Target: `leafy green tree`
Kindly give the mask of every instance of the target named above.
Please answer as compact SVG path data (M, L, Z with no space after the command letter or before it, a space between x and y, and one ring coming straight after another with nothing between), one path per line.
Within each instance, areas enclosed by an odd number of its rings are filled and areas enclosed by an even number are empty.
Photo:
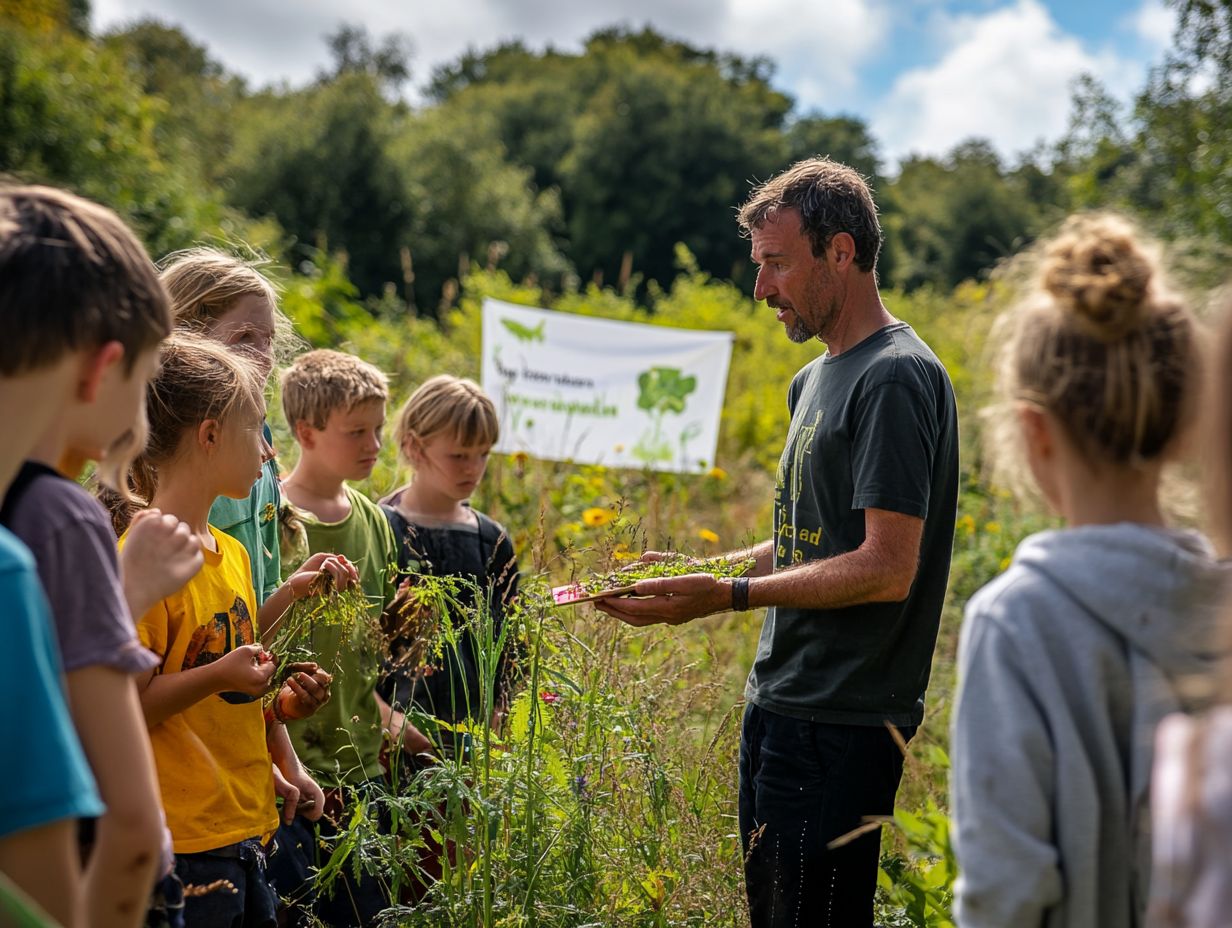
M410 205L402 171L388 152L405 110L385 100L376 81L366 73L350 73L293 93L267 91L245 100L235 111L235 140L224 169L229 202L253 216L273 216L298 244L292 247L297 261L309 257L312 248L323 247L346 252L348 273L364 294L380 293L386 283L401 281L400 252L409 245Z
M600 271L610 280L616 278L624 252L631 253L633 269L653 280L668 281L674 273L674 245L685 243L702 267L728 277L747 263L747 249L735 233L731 209L746 194L749 177L764 177L782 165L777 124L787 107L787 100L763 85L730 86L709 66L677 67L652 59L640 59L621 49L611 51L611 76L574 123L572 144L559 169L569 231L569 254L582 274Z
M398 33L391 33L376 43L364 27L344 24L325 38L333 59L333 69L321 77L324 82L348 74L368 74L386 91L394 96L411 76L411 44L409 38Z
M401 167L409 213L408 252L414 277L408 292L420 309L433 313L448 280L457 277L460 265L470 258L490 267L498 264L515 278L538 278L558 289L571 268L557 247L553 234L561 225L560 202L555 190L534 191L529 168L510 163L490 117L458 122L451 113L433 107L409 118L390 145L390 157Z
M652 30L608 29L591 35L580 54L534 53L514 42L484 54L470 53L435 74L428 91L445 111L491 115L511 160L530 167L537 189L559 188L565 223L565 252L583 278L598 273L611 282L630 269L646 279L668 281L674 272L674 247L684 241L704 269L726 277L747 264L745 248L733 231L732 208L745 194L749 178L764 177L785 165L788 157L781 130L792 101L770 86L771 67L766 60L724 55L665 38Z
M1025 244L1054 216L1049 207L1062 193L1046 179L1038 166L1028 162L1014 171L1007 171L987 141L973 139L956 147L945 159L911 158L901 165L899 176L888 189L885 225L894 262L891 283L910 289L924 285L948 289L967 279L977 278Z
M38 34L20 29L0 29L0 171L22 179L64 186L114 208L138 229L155 255L188 244L204 235L242 228L243 220L227 212L189 164L166 158L158 143L166 115L166 103L145 93L120 56L110 49L66 31Z
M820 114L812 114L792 121L785 131L787 150L786 161L790 163L817 156L827 156L852 167L866 177L875 188L880 186L882 178L882 166L877 144L864 120L850 116L827 117Z

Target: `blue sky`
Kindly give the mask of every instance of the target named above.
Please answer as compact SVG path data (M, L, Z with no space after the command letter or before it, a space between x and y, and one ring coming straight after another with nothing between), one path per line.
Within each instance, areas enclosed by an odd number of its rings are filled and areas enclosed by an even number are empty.
M327 60L322 36L344 21L366 25L375 35L398 30L410 36L415 51L413 82L422 82L436 65L450 61L469 47L483 48L516 36L533 47L574 48L593 29L619 22L636 27L647 24L696 44L771 58L777 66L776 84L797 98L799 110L853 114L868 121L890 165L912 153L939 155L967 137L985 136L1007 157L1061 135L1067 125L1070 82L1082 72L1094 73L1118 98L1126 99L1143 84L1149 68L1160 61L1170 39L1174 17L1161 0L745 0L478 0L296 0L211 0L94 0L94 26L102 30L148 15L182 26L227 66L257 84L308 81Z

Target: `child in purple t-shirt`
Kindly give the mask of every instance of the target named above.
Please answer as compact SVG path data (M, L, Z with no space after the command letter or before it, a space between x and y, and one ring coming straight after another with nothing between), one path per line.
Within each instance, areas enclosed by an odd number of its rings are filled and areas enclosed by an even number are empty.
M189 531L178 520L153 513L141 519L141 550L127 549L122 581L108 512L73 480L90 460L121 456L144 420L143 405L146 381L157 368L159 333L133 357L126 358L117 341L98 346L96 383L79 393L37 445L6 495L0 521L31 549L47 597L63 663L70 714L107 810L96 824L95 839L85 869L84 908L102 924L140 925L163 850L165 833L150 744L133 677L159 664L157 657L139 645L130 607L143 609L181 587L199 568L203 558Z

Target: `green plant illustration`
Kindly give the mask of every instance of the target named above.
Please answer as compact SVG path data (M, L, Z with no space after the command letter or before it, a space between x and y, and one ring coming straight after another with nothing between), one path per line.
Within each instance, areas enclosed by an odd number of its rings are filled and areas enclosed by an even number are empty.
M696 390L697 378L691 374L687 376L678 368L656 366L640 373L638 377L639 395L637 405L651 417L651 424L639 439L633 449L633 456L647 464L670 461L673 454L672 444L663 434L663 418L669 413L676 415L684 414L687 404L686 398Z
M542 321L536 326L532 327L524 325L514 320L502 317L499 322L516 338L523 343L542 342L546 339L544 331L546 320Z

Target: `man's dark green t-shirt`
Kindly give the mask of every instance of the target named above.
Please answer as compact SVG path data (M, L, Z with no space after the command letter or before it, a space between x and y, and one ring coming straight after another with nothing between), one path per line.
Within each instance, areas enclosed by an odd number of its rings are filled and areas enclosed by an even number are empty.
M840 724L913 726L920 723L949 571L959 483L957 416L952 386L942 363L906 323L893 323L837 356L824 355L808 364L794 378L787 396L792 419L776 479L774 518L775 570L852 551L864 542L864 509L882 509L925 519L918 572L906 601L817 610L777 607L768 610L745 696L763 709L791 717Z

